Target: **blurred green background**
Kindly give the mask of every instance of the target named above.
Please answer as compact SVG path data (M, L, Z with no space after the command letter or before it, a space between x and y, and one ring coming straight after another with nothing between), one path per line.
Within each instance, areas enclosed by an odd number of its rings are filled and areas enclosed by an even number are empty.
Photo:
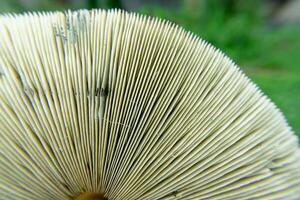
M87 8L121 8L130 11L134 11L154 16L165 18L178 24L195 33L215 46L221 49L239 65L248 76L273 100L286 116L290 124L297 134L300 136L300 30L300 0L253 0L249 1L241 0L129 0L0 0L0 12L44 11Z

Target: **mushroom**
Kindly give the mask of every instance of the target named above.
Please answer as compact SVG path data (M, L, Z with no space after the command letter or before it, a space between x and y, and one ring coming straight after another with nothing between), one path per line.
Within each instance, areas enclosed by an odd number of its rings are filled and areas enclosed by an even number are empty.
M300 199L300 152L297 138L280 111L241 71L234 63L219 50L189 32L167 21L118 10L82 10L63 12L45 12L18 14L3 14L0 19L0 199L74 199L78 200L107 199L264 199Z

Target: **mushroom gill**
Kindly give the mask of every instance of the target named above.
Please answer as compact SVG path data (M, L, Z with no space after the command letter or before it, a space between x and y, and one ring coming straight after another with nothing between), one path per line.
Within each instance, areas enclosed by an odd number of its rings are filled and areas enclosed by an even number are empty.
M81 10L73 12L48 12L17 14L5 14L0 16L0 199L75 199L79 200L106 199L223 199L300 199L300 152L297 138L278 109L241 71L232 61L221 52L196 36L167 21L117 10Z

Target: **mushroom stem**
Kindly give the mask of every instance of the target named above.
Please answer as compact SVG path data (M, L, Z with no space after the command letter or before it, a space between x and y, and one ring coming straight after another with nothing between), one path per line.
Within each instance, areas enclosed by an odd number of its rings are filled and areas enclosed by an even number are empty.
M98 193L88 192L84 192L86 193L82 193L73 200L107 200L102 194Z

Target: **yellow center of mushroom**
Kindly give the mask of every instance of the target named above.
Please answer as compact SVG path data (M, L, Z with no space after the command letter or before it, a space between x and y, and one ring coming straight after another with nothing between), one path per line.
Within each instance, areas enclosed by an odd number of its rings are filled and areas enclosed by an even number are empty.
M86 193L83 193L76 197L75 200L107 200L102 194L89 192L84 192Z

